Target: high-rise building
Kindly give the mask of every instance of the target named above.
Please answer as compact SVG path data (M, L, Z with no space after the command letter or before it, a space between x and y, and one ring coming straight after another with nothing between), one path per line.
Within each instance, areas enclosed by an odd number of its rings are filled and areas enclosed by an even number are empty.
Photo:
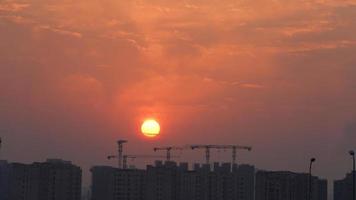
M177 194L179 186L179 180L177 172L178 172L178 168L176 163L168 161L164 163L160 161L156 161L155 166L150 166L152 165L147 166L146 183L146 191L145 195L147 200L177 200L179 196Z
M247 165L241 165L237 167L237 165L231 166L231 163L224 163L221 165L218 163L214 163L213 167L213 171L211 171L209 166L205 164L201 166L197 164L194 167L194 173L196 177L196 199L207 200L254 200L254 190L255 170L253 166Z
M31 172L31 168L29 165L17 163L13 163L9 164L9 171L7 182L8 186L7 191L4 192L7 193L8 200L31 200L38 199L38 188L39 182L37 177L33 176L35 174Z
M10 167L9 163L6 161L0 160L0 200L7 200L9 199L9 195L8 190L9 192L9 188L10 180L9 182Z
M81 196L81 169L67 161L57 160L48 160L42 163L25 164L17 163L6 163L0 164L0 182L3 187L0 195L0 200L80 200Z
M233 199L240 200L254 200L255 198L255 167L251 165L240 165L237 167L233 166L233 173L234 181L233 179L234 185L234 190L233 195L234 193Z
M117 179L115 176L116 172L118 169L112 167L104 166L97 166L92 168L91 169L92 177L92 181L91 190L92 194L91 196L92 200L114 200L116 194L114 189L115 187L115 179Z
M256 187L255 191L256 195L256 200L303 200L307 199L308 192L309 178L309 174L303 173L298 173L279 171L274 172L266 171L259 171L256 175ZM326 180L322 180L317 177L312 176L312 186L311 200L327 200L327 184Z
M202 165L196 164L193 170L189 170L187 162L178 164L174 162L168 162L156 161L154 165L148 165L146 170L126 169L119 169L110 167L100 166L92 168L92 200L253 200L254 194L254 166L244 165L236 167L232 171L230 163L225 163L221 165L215 162L213 170L206 164Z
M94 200L143 200L145 193L145 183L146 173L144 170L130 169L119 169L111 167L103 166L96 166L91 169L92 175L92 190L91 199Z
M31 165L32 169L33 177L38 178L39 184L38 185L39 196L38 200L81 200L81 187L82 173L81 168L71 164L71 162L57 159L49 159L45 162L41 163L34 163Z
M197 195L197 189L196 185L198 180L198 177L196 173L195 172L186 170L187 171L181 171L179 177L178 176L179 182L178 194L177 196L179 200L190 200L199 199L199 197Z
M328 198L328 186L327 188L328 183L327 180L323 179L318 179L317 188L318 186L318 200L327 200Z
M348 173L347 173L345 177L343 179L334 181L334 200L352 200L353 196L353 176L352 172Z

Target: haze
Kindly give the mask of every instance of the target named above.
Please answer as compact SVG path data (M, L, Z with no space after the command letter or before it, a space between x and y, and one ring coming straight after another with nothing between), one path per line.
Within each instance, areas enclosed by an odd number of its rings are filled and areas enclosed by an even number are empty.
M110 0L1 0L0 6L0 134L4 141L1 158L21 162L41 161L48 157L68 159L88 170L90 166L101 164L116 164L105 160L106 156L116 152L116 139L128 139L127 151L134 153L149 152L156 145L205 144L213 143L251 145L254 149L251 153L239 153L239 162L255 164L258 168L280 170L307 171L309 157L316 156L315 174L330 179L342 178L351 165L347 151L356 145L356 0L187 0L183 1L145 0L130 1ZM139 133L141 122L147 117L157 119L162 127L159 139L147 140ZM195 152L191 155L180 159L203 162L203 152ZM230 157L227 153L214 153L211 160L229 161Z

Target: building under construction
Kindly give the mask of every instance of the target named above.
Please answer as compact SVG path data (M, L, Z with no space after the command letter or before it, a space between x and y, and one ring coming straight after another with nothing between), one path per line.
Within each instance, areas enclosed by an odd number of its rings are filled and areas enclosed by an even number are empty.
M132 169L120 169L103 166L99 166L91 168L92 176L92 200L236 200L254 200L254 178L255 170L253 166L247 165L242 165L233 167L230 163L225 163L221 165L215 162L212 170L208 164L195 164L192 170L189 169L187 163L182 163L178 164L171 161L162 162L157 160L154 166L148 165L146 170Z
M118 140L118 154L109 156L108 159L118 158L118 168L103 166L99 166L91 168L92 176L92 200L305 200L309 191L311 196L308 200L327 200L327 184L326 180L321 180L316 177L309 178L308 174L287 172L273 172L259 171L257 173L253 165L237 165L237 150L251 151L252 147L248 146L232 145L214 145L210 144L188 145L179 147L175 146L155 147L154 151L166 151L166 162L156 161L154 165L148 165L145 170L133 169L128 169L127 158L158 158L154 155L123 155L123 144L128 142L125 140ZM186 149L195 150L205 150L205 164L194 164L190 169L187 162L178 164L171 161L171 151L181 151ZM210 156L211 150L231 150L231 163L210 163ZM309 188L308 182L311 180L312 186Z
M182 163L178 164L171 161L156 161L154 165L148 165L145 170L139 169L121 169L103 166L92 167L92 200L303 200L307 199L308 185L309 175L305 173L258 171L252 165L233 165L230 163L214 163L212 167L208 164L194 164L190 170L187 163ZM327 181L314 176L312 178L312 187L310 200L327 200Z

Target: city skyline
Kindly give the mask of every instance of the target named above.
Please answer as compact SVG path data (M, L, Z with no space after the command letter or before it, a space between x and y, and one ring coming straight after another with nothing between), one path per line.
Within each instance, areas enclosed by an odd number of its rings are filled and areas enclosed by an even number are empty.
M172 161L187 163L191 163L193 168L194 163L209 164L213 166L214 163L231 163L232 165L235 163L239 165L240 163L247 164L245 160L241 161L239 156L246 158L253 150L253 146L246 146L235 144L192 144L178 145L152 146L150 150L144 153L136 152L130 152L130 142L126 140L118 140L114 149L106 154L99 163L118 168L129 168L130 166L139 168L146 167L146 165L153 164L153 161L159 160L166 161ZM281 171L286 171L302 173L307 173L307 167L311 159L313 163L318 159L313 157L311 158L306 158L305 163L306 170L302 171L295 171L288 169L266 169L264 170ZM3 140L0 136L0 155L4 149L2 148ZM45 159L63 159L61 158L54 157L52 158L48 157ZM134 160L140 160L141 157L142 161L141 163ZM234 154L233 150L234 146L236 149ZM350 154L354 151L350 151L346 155ZM8 160L0 157L0 160ZM93 162L89 168L95 165ZM197 153L192 157L193 152ZM198 154L199 159L195 159ZM340 179L341 177L334 179L335 180ZM208 149L209 153L206 153ZM262 169L261 167L256 169ZM120 151L120 145L121 149L121 154ZM30 163L34 161L29 161ZM351 173L352 169L350 169ZM249 163L252 164L256 163Z
M152 193L148 191L161 191L161 184L150 186L157 179L164 182L170 180L169 184L178 184L169 186L175 188L185 188L185 193L177 189L176 194L183 198L195 199L210 198L235 199L239 199L238 194L249 194L241 199L252 200L255 194L258 200L277 198L282 200L285 195L292 199L304 199L308 194L308 180L313 184L309 194L312 194L312 200L341 199L351 199L352 189L352 172L346 174L346 178L335 180L329 180L329 186L327 179L321 179L312 172L312 164L318 160L314 158L309 158L310 164L309 172L298 172L287 170L269 170L257 168L253 165L240 162L237 152L241 150L251 151L254 147L231 144L199 144L180 146L153 147L152 152L164 151L166 155L133 154L127 153L125 148L130 142L126 140L117 140L117 153L109 155L105 158L118 160L118 165L114 166L92 164L90 168L92 175L89 185L82 182L82 173L86 173L80 167L73 165L71 161L66 161L58 158L50 159L43 163L34 161L32 164L12 163L0 159L0 184L5 190L5 196L0 196L6 200L8 195L16 195L18 199L20 194L26 199L46 198L42 195L47 195L47 191L38 179L52 180L51 176L56 177L53 181L61 181L56 184L70 185L75 183L69 181L68 177L62 176L62 172L50 171L47 178L47 171L40 172L38 166L52 166L48 169L58 170L65 166L73 166L77 168L75 178L80 177L80 182L74 181L82 186L75 185L76 192L72 191L65 192L61 186L50 194L60 198L74 194L71 198L77 199L82 192L82 198L87 199L94 193L93 200L101 196L106 199L131 199L130 195L134 195L132 199L155 199L162 195L169 195L169 193ZM244 186L244 190L239 188L238 184L234 180L239 182L239 179L229 179L231 172L234 178L238 170L247 166L253 167L252 171L248 170L248 180L257 180L256 184L248 183L249 187ZM197 150L205 156L205 162L201 164L195 160L191 163L182 160L175 152L190 151ZM212 150L221 151L230 155L230 161L211 161ZM136 166L130 162L141 158L154 161L154 165L147 161L144 169ZM211 186L198 184L201 178L212 181ZM185 186L177 180L181 179L194 186L195 190ZM7 187L8 178L24 186L14 188L11 180ZM354 156L354 151L348 151L349 155ZM166 178L162 178L160 173L165 173ZM43 193L36 193L42 189L36 190L43 187ZM44 173L39 179L34 177ZM7 188L12 188L10 193L7 192ZM204 196L205 192L213 197ZM177 173L178 179L171 172ZM240 174L239 176L245 177L247 174ZM137 189L138 191L133 193L129 192ZM99 174L95 175L97 170L93 169L98 169ZM0 138L0 146L3 140ZM179 162L173 161L179 158ZM201 190L206 191L201 194ZM171 195L169 199L174 199ZM159 170L162 166L163 171ZM105 191L109 193L104 195Z
M270 171L257 169L252 165L242 164L238 165L230 163L195 164L191 166L185 162L177 163L173 161L156 161L151 165L147 165L145 169L137 169L133 168L123 169L114 167L95 165L90 169L92 176L90 188L87 192L86 187L81 190L81 179L82 169L71 162L58 159L49 159L44 162L35 162L31 164L11 163L0 161L0 200L24 200L54 199L63 200L68 199L79 200L81 195L84 200L174 200L254 200L293 200L304 200L308 195L308 179L312 185L310 192L312 200L327 200L327 180L305 173L299 173L284 171ZM339 185L335 189L337 196L345 200L351 199L349 185L341 180L334 182Z

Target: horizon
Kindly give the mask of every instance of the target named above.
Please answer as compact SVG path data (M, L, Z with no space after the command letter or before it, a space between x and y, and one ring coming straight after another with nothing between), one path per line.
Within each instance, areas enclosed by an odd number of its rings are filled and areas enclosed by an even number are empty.
M174 147L182 148L182 150L178 150L174 153L171 152L171 160L167 160L167 154L165 149L163 153L157 153L153 148L166 148L171 146L169 145L164 145L164 147L152 147L150 153L127 153L127 143L124 149L123 156L133 156L133 158L126 158L133 163L128 163L128 166L133 166L138 169L144 169L150 165L155 165L156 161L168 162L170 161L178 164L186 162L191 170L194 164L205 165L206 163L206 155L205 148L196 151L190 147L194 146L234 146L232 144L195 144L175 145ZM2 157L0 157L0 161L6 161L10 163L19 163L30 164L38 162L46 162L50 160L56 160L67 161L82 168L85 176L84 179L87 185L89 180L87 176L90 168L97 166L109 166L114 168L118 168L117 163L117 151L115 154L115 149L104 157L103 157L99 164L92 163L89 168L83 167L74 160L70 160L59 157L47 157L41 160L29 160L26 162L20 161L16 161ZM222 149L216 149L213 147L210 150L210 160L209 164L212 170L216 162L222 164L227 163L233 165L233 162L231 156L233 151L220 148ZM308 173L307 170L310 158L305 160L305 168L307 169L301 171L284 168L260 168L255 163L237 160L237 165L251 165L255 166L257 171L275 171L284 172L282 171L297 173ZM324 179L329 180L328 184L332 184L332 181L341 179L348 173L352 172L352 169L348 170L340 177L333 179L315 174L314 175ZM251 152L242 153L242 158L247 158ZM0 155L4 151L3 146L0 150ZM318 168L318 160L316 157L316 168ZM237 153L237 159L241 156L240 152ZM112 160L108 159L108 155L113 156ZM189 151L187 154L182 153ZM150 135L148 139L151 139ZM253 146L252 151L253 153Z

